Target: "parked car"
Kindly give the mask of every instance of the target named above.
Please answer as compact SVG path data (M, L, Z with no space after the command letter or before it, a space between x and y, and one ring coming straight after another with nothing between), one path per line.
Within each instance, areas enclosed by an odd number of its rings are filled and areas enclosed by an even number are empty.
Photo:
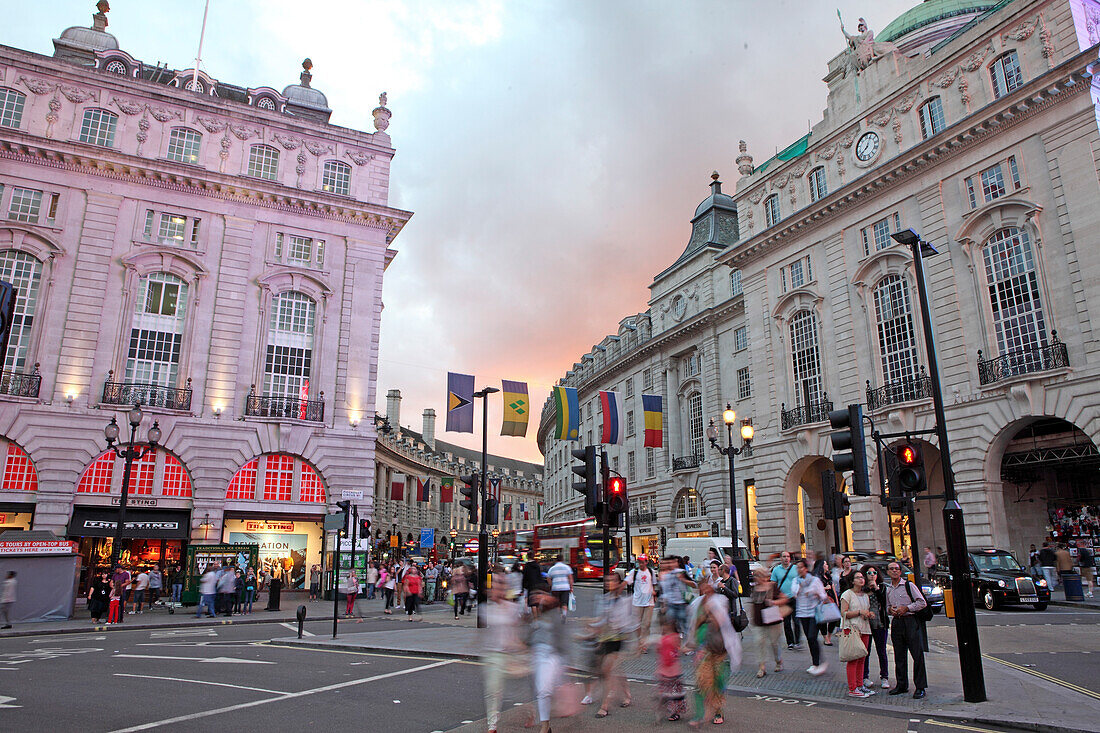
M1051 595L1045 579L1034 579L1009 551L992 548L970 551L969 556L974 600L988 610L995 610L1004 605L1029 604L1039 611L1045 610L1049 604ZM942 588L949 587L953 579L949 572L945 569L933 572L934 582Z
M867 564L873 564L885 571L888 564L892 562L898 562L902 571L902 577L911 579L915 577L912 569L905 563L897 559L894 554L883 550L873 551L864 551L852 550L840 554L852 558L854 567L861 568ZM936 583L932 578L922 576L921 589L934 613L942 611L944 604L943 586Z

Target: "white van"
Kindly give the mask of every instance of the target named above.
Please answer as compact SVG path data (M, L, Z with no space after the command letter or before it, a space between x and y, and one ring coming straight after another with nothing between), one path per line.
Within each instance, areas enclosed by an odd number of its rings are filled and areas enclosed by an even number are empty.
M679 556L688 556L693 564L700 565L707 557L708 550L713 549L718 555L718 559L723 560L726 554L736 559L749 557L748 550L744 542L739 541L739 553L735 555L732 550L733 544L731 537L678 537L668 539L664 552L666 556L670 555Z

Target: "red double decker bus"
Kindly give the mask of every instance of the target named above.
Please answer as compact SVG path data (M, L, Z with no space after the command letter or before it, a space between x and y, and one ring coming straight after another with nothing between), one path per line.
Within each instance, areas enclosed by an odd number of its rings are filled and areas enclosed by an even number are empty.
M620 557L619 540L611 536L609 552L605 552L602 529L597 527L593 519L535 525L533 545L534 558L545 570L555 563L560 555L573 570L577 579L599 579L603 574L603 564L606 556L610 555L610 567L614 568Z

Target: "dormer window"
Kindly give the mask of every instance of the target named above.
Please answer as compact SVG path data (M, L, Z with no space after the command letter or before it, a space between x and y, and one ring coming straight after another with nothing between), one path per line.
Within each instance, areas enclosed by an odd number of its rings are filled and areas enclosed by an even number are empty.
M126 76L128 72L127 67L121 62L116 60L108 63L105 67L105 72L116 74L122 76Z
M196 92L200 94L204 93L204 87L202 82L193 78L187 81L184 85L185 90Z
M276 107L275 103L268 97L262 97L257 101L256 106L257 108L270 111L275 111Z

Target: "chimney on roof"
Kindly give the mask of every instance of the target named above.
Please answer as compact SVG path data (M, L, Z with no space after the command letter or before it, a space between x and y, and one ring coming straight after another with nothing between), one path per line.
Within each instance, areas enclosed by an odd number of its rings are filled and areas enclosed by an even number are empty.
M400 427L400 414L401 392L397 389L392 389L387 392L387 404L386 417L394 431L398 431Z
M423 420L422 435L425 443L431 450L435 451L435 426L436 414L433 408L426 408L423 413Z

